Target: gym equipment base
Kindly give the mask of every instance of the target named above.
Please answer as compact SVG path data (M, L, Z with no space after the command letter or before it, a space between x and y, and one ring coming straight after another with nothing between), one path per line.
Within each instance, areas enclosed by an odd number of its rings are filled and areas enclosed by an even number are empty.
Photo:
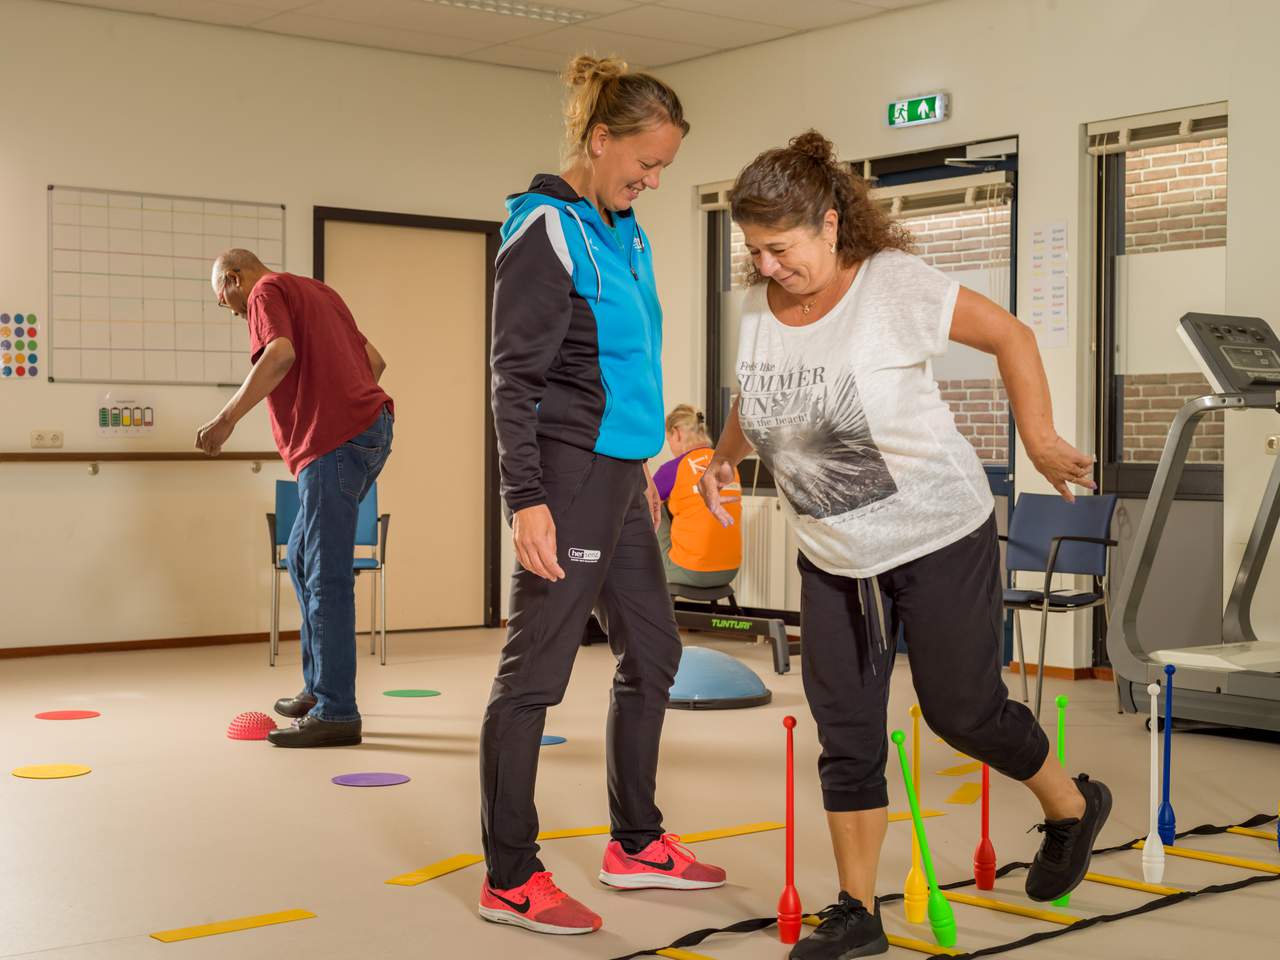
M678 600L674 604L675 618L679 627L738 639L760 637L767 638L772 647L774 666L776 674L786 674L790 669L790 647L785 622L780 618L759 617L719 610L710 613L707 604L695 604Z
M920 944L959 960L970 960L1005 953L1059 937L1103 923L1110 923L1169 907L1196 897L1229 892L1262 883L1280 881L1280 868L1274 873L1255 874L1233 882L1212 885L1193 890L1185 890L1157 897L1135 908L1117 913L1087 917L1052 930L1035 933L1014 941L985 947L968 952L935 948L930 944ZM677 951L696 946L714 935L729 933L750 933L768 929L777 923L776 916L743 920L722 928L696 930L677 939L667 946L635 951L612 960L626 960L653 955L661 955L661 951ZM1278 820L1276 815L1259 814L1241 823L1223 826L1204 825L1177 833L1177 838L1216 835L1251 829ZM1138 849L1144 838L1136 838L1126 843L1093 851L1094 856ZM995 872L998 878L1031 866L1026 862L1014 862L1005 865ZM976 885L974 879L969 878L940 886L942 890L955 890ZM903 894L898 892L879 897L881 905L902 900Z

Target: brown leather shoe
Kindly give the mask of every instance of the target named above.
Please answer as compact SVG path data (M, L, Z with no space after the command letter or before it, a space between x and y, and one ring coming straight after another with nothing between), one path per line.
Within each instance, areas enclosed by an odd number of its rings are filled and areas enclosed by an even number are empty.
M268 732L268 740L276 746L296 748L357 745L361 743L362 723L360 719L342 722L326 721L313 716L305 716L287 728L279 728Z

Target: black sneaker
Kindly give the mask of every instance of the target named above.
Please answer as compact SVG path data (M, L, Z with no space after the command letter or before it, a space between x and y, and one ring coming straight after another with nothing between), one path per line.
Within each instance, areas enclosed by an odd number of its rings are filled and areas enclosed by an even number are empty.
M814 932L794 946L789 955L790 960L847 960L881 954L888 951L889 945L883 929L877 899L874 913L868 912L861 901L841 890L838 902L821 910L817 915L821 922Z
M1088 870L1094 843L1109 815L1112 804L1111 793L1103 783L1090 780L1086 774L1080 774L1074 781L1085 799L1086 807L1083 817L1047 821L1032 828L1044 833L1044 839L1027 875L1025 891L1032 900L1044 902L1057 900L1071 891L1083 881Z

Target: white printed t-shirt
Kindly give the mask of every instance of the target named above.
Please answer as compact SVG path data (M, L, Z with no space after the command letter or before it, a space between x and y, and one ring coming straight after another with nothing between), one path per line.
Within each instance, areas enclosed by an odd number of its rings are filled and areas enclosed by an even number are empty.
M932 374L932 359L946 352L959 284L913 255L888 249L863 261L848 291L831 311L807 326L793 327L782 324L768 307L765 282L751 287L744 304L736 371L739 388L738 415L744 432L774 477L805 557L828 573L855 578L872 577L947 546L979 528L993 514L994 502L982 464L972 446L961 434Z

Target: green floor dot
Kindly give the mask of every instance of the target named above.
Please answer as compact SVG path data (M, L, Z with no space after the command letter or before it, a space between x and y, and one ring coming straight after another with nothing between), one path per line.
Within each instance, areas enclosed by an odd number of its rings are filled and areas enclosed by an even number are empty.
M383 695L391 697L416 698L434 697L440 695L439 691L420 689L401 689L385 691Z

